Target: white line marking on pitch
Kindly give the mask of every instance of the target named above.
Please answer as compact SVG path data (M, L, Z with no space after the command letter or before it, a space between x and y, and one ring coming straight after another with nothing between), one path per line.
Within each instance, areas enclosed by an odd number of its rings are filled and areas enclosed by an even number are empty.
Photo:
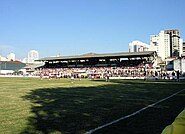
M120 121L128 118L140 113L141 112L145 110L158 104L159 103L160 103L178 94L184 91L185 89L181 90L169 96L158 101L143 108L133 113L122 117L113 121L98 127L90 130L84 134L92 134L94 132L103 128L111 125L116 123Z

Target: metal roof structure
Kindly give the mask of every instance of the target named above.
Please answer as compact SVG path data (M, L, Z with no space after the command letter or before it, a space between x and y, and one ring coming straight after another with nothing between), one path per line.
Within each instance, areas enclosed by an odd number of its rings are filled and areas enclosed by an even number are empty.
M157 55L155 51L146 51L144 52L129 52L113 53L108 53L102 54L90 53L81 55L67 56L50 57L42 58L37 61L57 61L78 60L86 59L97 58L127 58L142 57L146 57L155 56Z
M3 70L18 70L26 66L26 64L18 61L0 61L0 71Z

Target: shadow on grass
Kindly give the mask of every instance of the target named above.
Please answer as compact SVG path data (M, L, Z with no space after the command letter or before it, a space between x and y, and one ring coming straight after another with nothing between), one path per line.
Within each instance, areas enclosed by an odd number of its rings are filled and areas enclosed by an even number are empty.
M168 83L168 85L162 83L154 84L149 83L142 86L142 82L135 83L127 81L127 85L123 86L120 81L115 82L119 84L112 84L93 87L78 87L64 88L66 87L51 88L35 89L27 95L22 98L28 100L32 103L31 111L32 115L28 118L28 122L27 127L21 134L40 133L46 134L53 133L60 133L64 134L73 133L83 133L91 129L131 113L168 95L180 89L173 84ZM158 91L162 89L167 86L171 88L162 92ZM151 89L149 88L149 84L153 88Z
M175 80L159 80L149 79L145 80L133 79L134 80L127 79L129 80L125 79L111 79L108 81L112 83L125 84L136 84L134 85L141 84L146 84L144 85L149 84L154 84L158 83L163 84L169 84L170 82L170 86L172 84L179 84L177 85L181 84L185 84L185 80L180 80L182 81L178 82ZM107 80L101 79L95 79L94 81L101 82L99 81L104 82Z

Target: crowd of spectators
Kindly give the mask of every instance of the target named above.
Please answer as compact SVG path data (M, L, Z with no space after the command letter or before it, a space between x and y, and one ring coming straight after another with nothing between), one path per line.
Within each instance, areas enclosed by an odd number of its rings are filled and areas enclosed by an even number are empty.
M39 76L42 78L72 78L70 77L79 78L106 78L107 76L110 77L149 77L157 79L161 78L165 79L171 74L169 74L165 71L157 70L153 68L152 64L150 65L140 64L140 65L133 67L129 66L131 67L102 67L76 68L44 68L36 69L36 72L35 70L34 75Z

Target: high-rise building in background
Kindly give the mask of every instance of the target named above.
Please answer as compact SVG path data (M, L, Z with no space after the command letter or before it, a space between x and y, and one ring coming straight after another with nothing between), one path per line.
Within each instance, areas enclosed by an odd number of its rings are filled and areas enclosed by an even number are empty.
M36 59L37 61L39 59L39 55L38 51L34 50L32 50L28 52L28 57L27 62L30 63L34 63Z
M129 52L142 52L150 50L149 49L149 45L140 41L131 41L133 42L129 43Z
M148 50L155 51L156 51L159 57L163 60L170 57L180 57L182 55L183 51L182 42L183 44L182 38L181 40L179 30L162 30L164 31L160 31L159 35L151 35L150 38L150 49Z
M152 51L156 51L159 57L161 57L162 61L163 60L168 57L170 57L170 46L169 42L170 44L169 39L170 41L169 35L164 33L164 31L160 31L159 35L151 35L150 38L150 50Z
M181 40L179 30L165 30L165 32L164 30L165 34L169 35L170 41L169 39L170 47L170 57L176 57L181 56L182 52L182 38Z
M183 42L183 51L182 49L184 56L185 54L185 42Z
M16 57L14 53L10 53L7 55L7 59L10 61L15 61L16 60L15 56Z

